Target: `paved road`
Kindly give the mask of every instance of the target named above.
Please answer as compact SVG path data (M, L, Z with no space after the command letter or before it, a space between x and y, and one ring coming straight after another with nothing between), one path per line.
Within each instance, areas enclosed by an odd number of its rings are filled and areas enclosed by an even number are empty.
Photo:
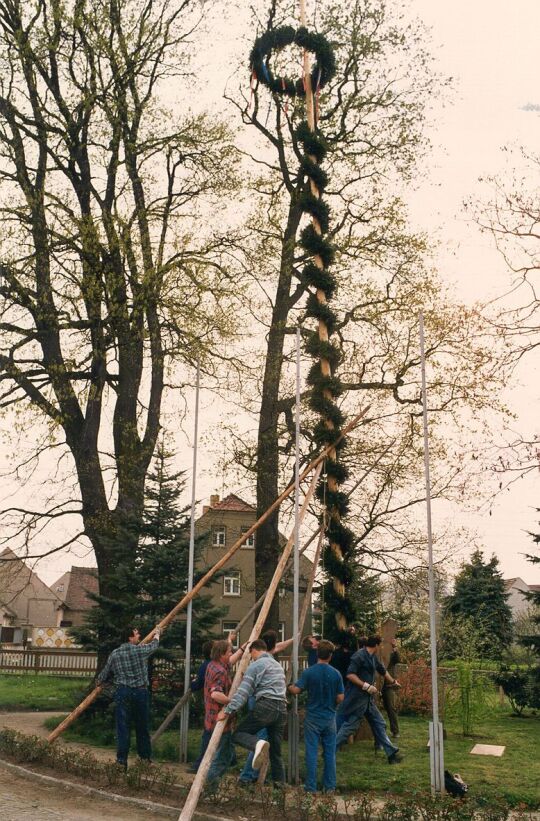
M133 807L128 807L109 801L91 796L81 795L64 788L31 782L0 767L0 812L2 821L102 821L107 818L116 821L154 821L154 819L163 819L163 815L159 815Z

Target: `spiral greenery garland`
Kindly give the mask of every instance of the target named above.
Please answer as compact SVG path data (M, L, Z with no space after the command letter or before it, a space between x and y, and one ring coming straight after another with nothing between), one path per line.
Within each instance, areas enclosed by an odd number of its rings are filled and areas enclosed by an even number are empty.
M303 212L312 217L312 222L301 231L300 244L310 258L303 268L301 278L309 290L305 316L317 321L318 329L310 333L305 349L315 360L309 371L308 383L311 387L310 405L321 417L314 430L314 440L323 448L335 442L344 424L344 417L336 402L343 390L337 371L341 358L341 349L329 339L336 328L337 316L329 304L336 290L336 279L330 270L335 256L335 249L328 237L331 210L322 197L328 182L327 175L321 167L328 150L321 134L311 129L307 121L302 121L296 130L296 137L304 152L298 173L307 180L300 202ZM342 523L348 512L348 497L339 488L349 475L347 469L339 460L339 452L347 445L344 438L331 451L326 463L327 483L321 482L316 493L326 508L326 544L323 556L324 568L332 579L325 589L325 607L334 612L338 630L343 632L354 619L354 608L346 593L354 575L351 566L354 538L352 531ZM303 77L295 80L274 76L269 63L271 53L293 43L315 54L316 62L311 72L311 85L317 90L322 87L334 76L336 69L333 48L323 35L310 33L306 28L282 27L268 30L256 40L250 56L253 77L275 94L294 97L306 96L306 84Z

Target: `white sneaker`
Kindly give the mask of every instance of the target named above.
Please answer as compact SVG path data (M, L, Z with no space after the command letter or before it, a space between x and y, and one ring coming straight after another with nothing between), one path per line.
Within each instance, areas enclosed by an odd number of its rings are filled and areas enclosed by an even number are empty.
M252 763L252 768L255 770L260 770L263 764L268 760L269 750L269 742L264 740L258 740L255 748L254 755Z

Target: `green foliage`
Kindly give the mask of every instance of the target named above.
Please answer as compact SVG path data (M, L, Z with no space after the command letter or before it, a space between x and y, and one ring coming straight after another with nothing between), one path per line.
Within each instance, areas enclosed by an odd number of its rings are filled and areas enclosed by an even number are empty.
M497 681L503 689L516 713L520 715L525 707L540 709L540 630L519 635L518 639L520 644L535 653L538 658L537 664L527 671L521 671L510 670L507 666L502 667L497 677ZM540 626L540 590L534 590L523 594L532 605L531 620L533 628ZM534 564L540 563L540 556L528 556L529 561ZM534 542L540 545L540 534L531 534Z
M137 545L134 557L131 549L126 553L121 540L116 546L118 565L109 577L109 590L115 590L115 596L94 595L96 606L89 611L83 628L71 628L71 633L84 648L93 650L105 648L109 652L120 643L120 632L126 626L132 624L138 626L142 634L148 633L177 603L187 591L189 547L189 519L186 508L180 507L179 500L184 488L184 480L181 474L169 472L169 463L172 456L160 441L152 469L147 479L143 522L137 534ZM193 603L193 646L196 653L223 612L211 604L210 596L198 594ZM185 646L185 620L175 620L163 634L158 654L163 655L169 649ZM200 553L200 542L195 544L195 564ZM174 675L169 684L175 685Z
M499 658L511 642L513 633L511 611L507 601L502 575L498 569L498 560L494 555L489 561L485 561L482 552L478 550L472 554L469 562L464 563L455 581L454 592L445 598L441 634L444 654L451 658L457 657L465 648L457 649L455 630L456 624L470 625L470 632L474 639L478 654L488 658Z

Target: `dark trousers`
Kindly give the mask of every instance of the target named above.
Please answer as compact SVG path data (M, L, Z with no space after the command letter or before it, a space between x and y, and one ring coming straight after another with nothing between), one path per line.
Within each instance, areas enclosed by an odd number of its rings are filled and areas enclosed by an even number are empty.
M281 744L287 715L286 702L275 699L269 699L262 697L256 703L255 707L239 725L233 736L233 742L251 751L255 750L258 739L257 734L259 730L266 728L270 747L270 761L272 780L278 782L284 782L284 771L281 753Z
M140 759L151 760L151 743L149 729L150 694L147 688L134 688L121 685L117 689L114 697L116 708L117 762L127 764L130 746L132 722L135 727L137 751Z
M382 690L382 699L385 710L387 714L390 726L391 734L395 735L399 734L399 730L398 715L396 709L396 692L394 688L384 686Z

